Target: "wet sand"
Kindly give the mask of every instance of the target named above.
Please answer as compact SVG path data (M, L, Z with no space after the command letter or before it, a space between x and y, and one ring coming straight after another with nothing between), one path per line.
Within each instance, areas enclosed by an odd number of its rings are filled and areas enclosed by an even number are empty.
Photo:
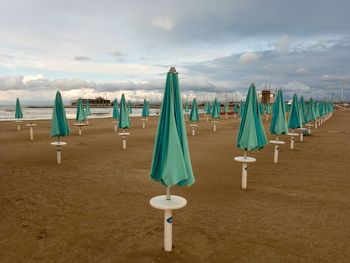
M211 123L201 119L196 136L192 138L190 128L188 134L192 163L197 182L191 187L173 187L172 193L186 197L188 206L174 213L173 236L173 253L163 252L163 212L150 207L149 198L165 193L164 187L150 180L149 175L157 122L157 117L151 117L146 129L142 129L141 118L133 118L127 145L127 150L123 151L121 138L114 131L112 119L91 119L89 127L83 127L82 136L78 136L76 127L71 126L72 134L63 140L68 144L62 149L62 164L57 166L55 148L49 144L55 139L49 137L50 121L35 121L39 125L34 128L35 142L29 141L29 129L22 126L23 131L17 132L14 122L0 122L0 263L33 262L75 262L300 262L348 262L350 253L350 111L340 111L302 142L296 141L295 150L289 150L289 138L281 136L288 144L280 147L279 164L273 164L273 144L260 151L249 152L249 156L257 158L257 162L248 166L248 190L241 190L241 164L234 161L233 157L244 154L235 145L239 121L230 116L228 120L222 118L214 135Z

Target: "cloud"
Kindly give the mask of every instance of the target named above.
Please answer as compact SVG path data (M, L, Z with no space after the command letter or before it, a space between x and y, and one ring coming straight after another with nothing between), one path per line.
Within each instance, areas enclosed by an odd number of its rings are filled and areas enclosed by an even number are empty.
M280 39L277 44L277 48L283 53L287 53L289 49L290 43L289 36L285 34L286 35L283 35Z
M310 73L308 69L306 68L301 67L301 68L296 69L295 72L297 74L303 75L308 74Z
M151 24L153 27L161 29L168 31L172 30L173 29L175 25L174 21L170 18L166 17L161 17L153 19L152 18Z
M114 57L120 58L120 57L124 56L124 54L118 51L114 51L112 52L108 52L108 54Z
M76 56L75 55L74 60L81 61L90 61L91 59L89 57L85 56Z
M248 53L244 53L240 56L239 61L243 64L248 64L258 61L260 59L260 55L256 53L250 52L246 52Z

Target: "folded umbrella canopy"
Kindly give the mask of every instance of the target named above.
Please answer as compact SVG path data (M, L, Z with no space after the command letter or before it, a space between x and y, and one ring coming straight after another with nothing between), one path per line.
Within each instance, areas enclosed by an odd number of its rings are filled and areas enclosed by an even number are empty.
M128 114L131 114L132 112L132 105L129 99L128 104Z
M181 97L177 72L176 72L175 68L171 68L167 75L162 107L158 125L154 148L150 177L154 180L159 182L168 187L175 185L184 186L188 186L193 184L195 180L194 179L190 157L186 132L185 123L183 115Z
M15 117L16 119L20 119L23 118L23 114L20 103L19 98L16 99L16 104Z
M229 111L229 107L228 102L225 102L224 108L224 112L226 115Z
M51 127L51 137L62 137L66 136L70 134L70 131L66 117L66 115L61 95L59 91L57 91L55 99L52 118Z
M149 117L149 105L147 101L145 100L147 99L144 99L142 113L142 117Z
M293 101L290 110L288 120L288 128L293 129L299 128L302 127L302 121L301 121L299 109L298 104L297 96L295 93L293 96Z
M285 107L282 91L283 90L278 90L277 96L275 102L273 106L272 112L273 114L271 122L270 129L271 134L275 134L277 135L284 134L288 133L288 128L286 120L286 116Z
M113 103L113 110L112 117L113 119L117 120L119 119L119 115L118 104L116 97Z
M192 103L192 107L190 115L190 121L193 122L198 122L199 120L198 107L197 103L196 98L194 98Z
M239 116L241 117L243 115L244 105L242 101L240 101L239 112Z
M85 121L86 117L83 107L82 103L82 99L80 97L78 100L77 111L76 116L76 120L80 122L83 121Z
M212 118L215 119L219 119L220 117L220 107L218 103L217 98L215 98L212 109Z
M263 148L268 143L260 115L259 106L257 98L255 85L251 84L247 95L245 104L239 129L237 141L237 148L245 150L258 150Z
M124 92L121 97L120 106L119 120L118 127L124 129L129 128L131 127L131 123L127 108L126 109L126 104Z

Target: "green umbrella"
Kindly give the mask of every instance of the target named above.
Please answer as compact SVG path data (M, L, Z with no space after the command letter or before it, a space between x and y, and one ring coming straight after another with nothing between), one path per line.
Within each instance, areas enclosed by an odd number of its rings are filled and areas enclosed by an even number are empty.
M261 149L268 143L264 129L259 112L259 108L256 91L255 85L251 83L247 96L238 134L237 143L237 148L248 150L252 150Z
M240 118L243 114L244 108L243 102L241 101L240 101L239 112L239 113Z
M185 112L188 113L189 111L189 104L187 100L186 99L185 106Z
M297 96L295 93L293 96L293 100L289 114L288 121L288 128L294 129L302 127L302 123L301 121L299 109L298 104Z
M208 110L208 104L206 101L204 104L204 112L207 112Z
M228 102L225 102L224 109L225 114L227 114L229 111L229 107Z
M132 112L132 105L129 99L128 103L128 107L127 111L128 109L128 114L131 114Z
M125 97L124 92L121 97L120 105L120 109L119 120L118 127L123 129L132 127L131 126L131 122L130 119L126 106L126 104Z
M305 97L301 96L300 101L300 110L301 114L302 124L304 124L308 122L307 119L306 105L305 104L304 98Z
M80 122L83 121L85 121L86 117L83 107L82 103L82 99L80 97L78 100L77 111L76 116L76 120Z
M211 108L212 108L209 102L208 105L206 113L207 115L211 115Z
M215 119L219 119L220 117L220 110L219 105L217 101L217 98L215 98L215 100L213 104L212 111L212 118Z
M311 98L308 105L307 116L307 120L310 122L312 122L316 120L316 116L315 112L314 103L313 99Z
M70 134L70 131L66 117L65 111L60 92L58 91L57 91L55 99L52 118L51 127L51 137L62 137L66 136Z
M233 112L235 113L239 113L239 108L237 103L236 102L233 106Z
M149 107L148 109L149 105L148 103L145 98L144 100L142 112L142 117L148 117L149 115Z
M19 99L18 97L16 100L16 106L15 117L16 119L20 119L23 118L23 115Z
M120 119L119 118L119 116L118 103L116 97L113 103L113 111L112 118L116 120Z
M275 134L277 135L284 134L288 133L288 128L286 120L285 106L283 97L282 90L278 90L278 91L275 103L273 105L273 114L271 122L270 129L271 134Z
M184 119L183 115L181 97L177 73L175 68L171 68L167 75L162 107L158 125L154 148L152 164L150 176L153 180L157 181L168 187L175 185L184 186L188 186L193 184L195 180L194 179L190 157ZM171 198L170 197L169 191L167 191L167 199Z
M90 106L89 99L86 99L86 103L85 110L86 116L90 116L91 115L91 111Z
M190 115L190 121L193 122L198 122L199 120L198 107L197 103L196 98L194 98L192 103L192 107Z

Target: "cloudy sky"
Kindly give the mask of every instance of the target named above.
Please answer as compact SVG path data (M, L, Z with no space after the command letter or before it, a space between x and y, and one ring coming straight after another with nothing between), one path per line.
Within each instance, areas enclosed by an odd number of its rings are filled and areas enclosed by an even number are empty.
M287 98L295 92L308 98L312 96L319 99L330 99L333 92L336 99L340 98L340 91L343 86L345 97L350 98L350 0L308 0L304 1L286 0L215 0L141 1L101 0L97 1L69 0L1 0L0 5L0 104L13 104L16 97L20 97L24 103L51 103L56 90L61 90L66 103L79 97L94 97L99 95L112 99L124 92L132 99L159 99L163 91L166 73L171 65L177 67L183 96L209 98L215 96L239 99L245 96L249 84L254 82L260 90L266 85L273 90L282 86Z

